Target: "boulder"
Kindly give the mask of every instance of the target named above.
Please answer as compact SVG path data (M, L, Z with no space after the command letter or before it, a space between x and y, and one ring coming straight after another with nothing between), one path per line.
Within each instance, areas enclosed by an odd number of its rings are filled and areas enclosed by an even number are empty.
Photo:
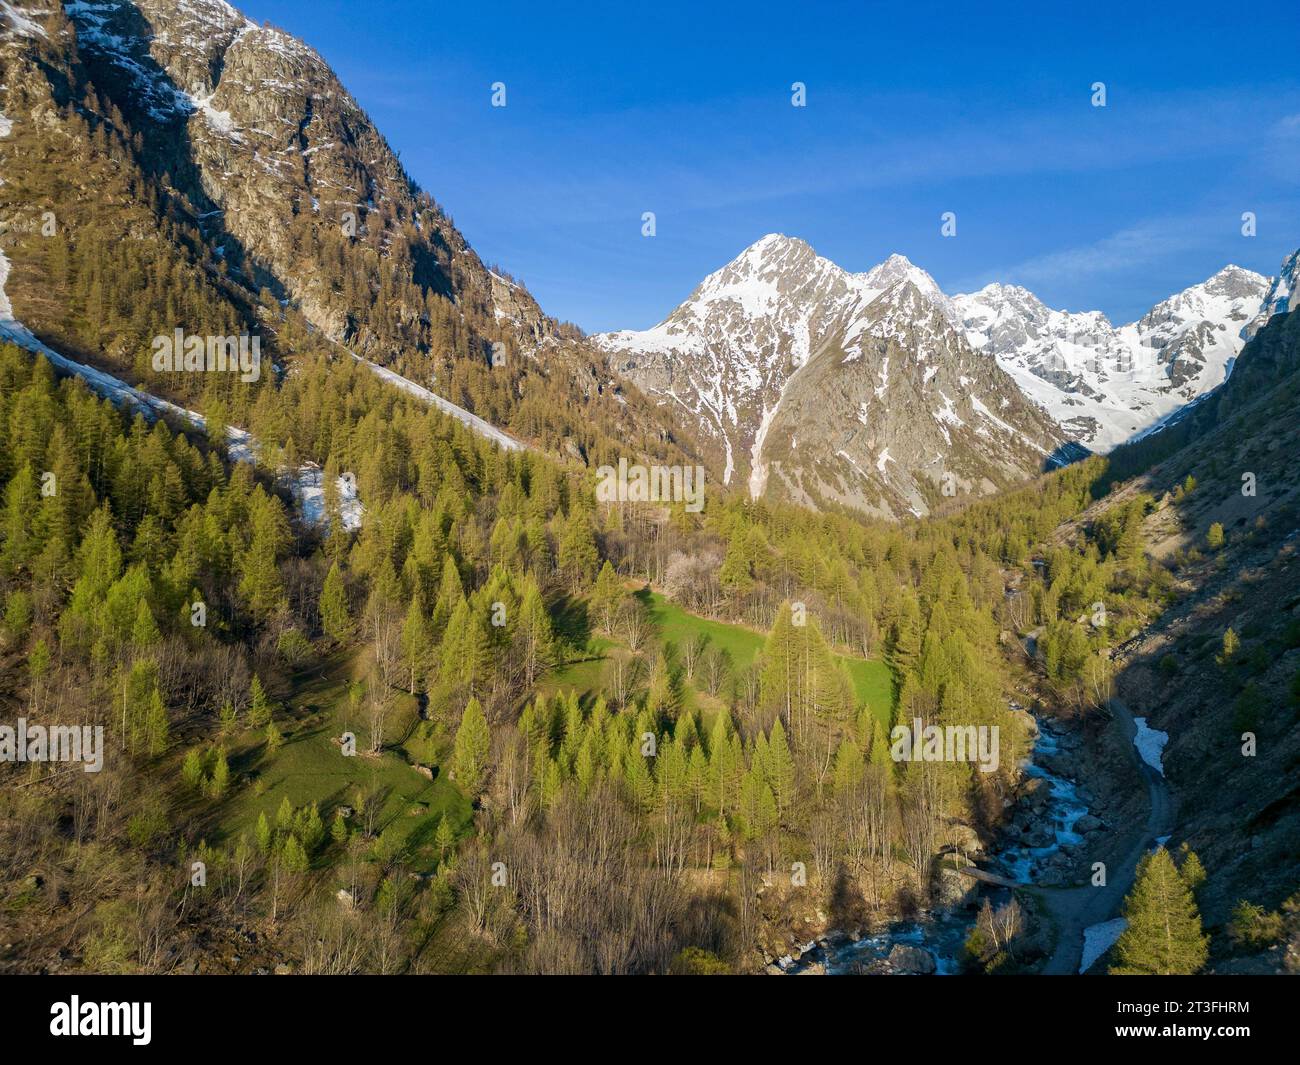
M1102 830L1105 827L1103 822L1098 818L1090 814L1085 814L1074 823L1074 830L1081 834L1086 834Z
M959 908L973 902L978 892L978 882L960 872L960 867L964 864L958 856L950 856L940 863L934 883L935 902L940 908L949 909Z
M1071 779L1077 775L1077 761L1074 755L1063 750L1053 753L1040 755L1036 760L1041 767L1058 776Z
M1026 806L1035 811L1040 811L1048 805L1051 799L1049 782L1036 776L1028 780L1022 790L1022 801Z
M959 822L952 822L948 828L948 834L954 847L961 852L969 854L977 854L982 851L983 845L977 832L969 825Z
M894 972L913 975L931 975L937 970L933 956L923 948L897 943L891 950L886 959Z

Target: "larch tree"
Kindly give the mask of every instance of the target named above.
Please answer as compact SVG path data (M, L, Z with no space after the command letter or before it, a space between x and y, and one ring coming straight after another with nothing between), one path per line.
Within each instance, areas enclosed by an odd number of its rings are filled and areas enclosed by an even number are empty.
M453 765L458 785L471 800L477 797L485 783L491 742L490 731L480 703L476 698L471 698L466 705L454 740Z

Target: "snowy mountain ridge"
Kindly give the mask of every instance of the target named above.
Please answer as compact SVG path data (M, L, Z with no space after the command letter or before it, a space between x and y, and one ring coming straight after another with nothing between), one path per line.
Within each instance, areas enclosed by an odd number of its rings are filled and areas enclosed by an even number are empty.
M1137 321L1116 327L1100 312L1069 312L1050 308L1024 287L996 284L951 299L974 347L993 355L1027 395L1047 411L1071 439L1102 453L1150 429L1173 412L1223 383L1247 338L1247 328L1261 313L1270 281L1258 274L1230 264L1210 278L1160 302Z
M706 277L688 298L661 323L649 330L606 333L593 338L610 356L612 369L629 376L651 394L669 397L699 419L706 433L719 440L725 451L725 482L743 465L757 466L750 453L765 418L770 419L783 387L825 341L844 334L874 300L892 286L905 280L936 302L945 298L931 277L898 254L866 272L853 274L814 252L804 241L771 233L744 250L735 260Z
M773 417L790 382L826 344L843 343L846 365L858 358L864 333L891 328L868 314L873 301L902 281L954 326L974 350L992 357L1020 391L1060 426L1063 438L1102 453L1146 431L1223 382L1247 339L1269 315L1288 308L1300 253L1290 257L1274 280L1233 265L1153 306L1140 320L1116 327L1102 312L1072 312L1050 308L1024 287L994 283L974 293L947 296L928 273L897 253L864 273L847 272L798 239L769 233L701 282L688 298L654 328L603 333L595 337L615 370L631 377L645 392L690 413L725 452L726 477L748 465L751 495L761 495L768 482L762 452L769 444ZM883 396L901 357L922 365L946 347L910 329L913 344L897 355L882 358L876 396ZM912 304L890 317L894 320L922 321L921 307ZM915 412L937 418L948 407Z
M754 498L773 491L811 506L839 505L894 519L928 513L945 482L955 494L988 492L1038 471L1063 442L1048 418L1023 401L1012 379L970 347L955 306L930 275L899 254L862 273L847 272L799 239L770 233L700 283L684 303L653 329L604 334L595 338L609 358L610 366L665 403L685 409L721 450L724 480L745 479Z

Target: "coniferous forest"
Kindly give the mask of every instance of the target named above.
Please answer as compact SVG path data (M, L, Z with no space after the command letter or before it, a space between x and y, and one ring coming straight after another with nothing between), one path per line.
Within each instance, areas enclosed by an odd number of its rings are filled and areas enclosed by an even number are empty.
M707 279L655 329L594 334L547 316L521 281L485 263L308 42L216 1L0 4L0 848L0 973L73 975L1251 975L1300 972L1300 583L1296 581L1300 352L1293 253L1273 279L1232 266L1137 321L1158 384L1094 368L1128 335L1116 329L1081 368L1057 364L1093 337L1051 338L1058 363L1033 348L1068 311L1012 319L1024 288L950 297L902 256L853 274L788 238L767 236ZM1097 398L1119 378L1132 385L1117 416ZM1113 441L1105 417L1148 419ZM214 351L253 359L214 370Z

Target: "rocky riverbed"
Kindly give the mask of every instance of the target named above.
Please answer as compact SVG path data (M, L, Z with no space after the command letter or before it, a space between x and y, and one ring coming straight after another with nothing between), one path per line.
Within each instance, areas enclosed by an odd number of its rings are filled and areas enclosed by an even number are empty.
M1029 760L1023 768L1025 783L985 867L1021 885L1058 886L1074 879L1077 864L1083 857L1089 836L1105 829L1102 820L1089 811L1094 797L1077 781L1079 736L1042 718L1036 720L1038 731ZM921 914L914 920L897 922L870 934L832 932L809 943L797 952L774 961L765 970L772 974L821 975L945 975L960 972L962 947L976 917L974 891L963 902ZM1005 896L1007 889L994 889L994 894Z

